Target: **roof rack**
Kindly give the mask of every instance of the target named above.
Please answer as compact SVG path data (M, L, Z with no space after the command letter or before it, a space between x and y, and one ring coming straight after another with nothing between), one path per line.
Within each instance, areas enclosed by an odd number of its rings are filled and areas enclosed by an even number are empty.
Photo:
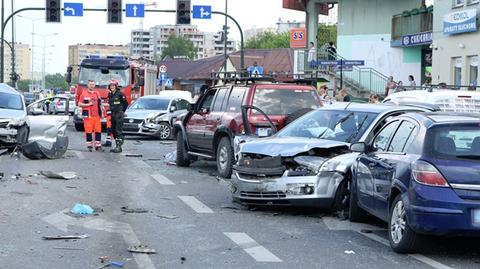
M245 83L245 84L261 82L273 82L271 83L277 82L275 78L267 76L249 76L249 72L245 71L241 71L239 72L235 71L233 72L213 72L211 73L211 77L214 81L223 82L223 84L230 83Z

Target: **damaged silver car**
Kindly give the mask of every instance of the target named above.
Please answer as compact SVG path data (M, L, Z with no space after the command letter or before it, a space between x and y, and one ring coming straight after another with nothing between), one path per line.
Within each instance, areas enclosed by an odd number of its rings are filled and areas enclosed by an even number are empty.
M348 212L350 181L350 168L358 154L349 152L349 144L361 141L369 140L369 134L385 125L391 117L404 113L414 111L436 111L439 107L427 105L417 105L405 106L341 103L319 109L307 114L290 124L274 136L268 138L236 137L236 143L238 161L234 168L234 173L231 180L233 199L244 204L259 205L280 205L303 206L335 209Z
M29 135L29 120L27 116L27 111L25 106L24 97L9 85L1 83L0 86L0 149L7 149L12 152L17 146L27 143Z

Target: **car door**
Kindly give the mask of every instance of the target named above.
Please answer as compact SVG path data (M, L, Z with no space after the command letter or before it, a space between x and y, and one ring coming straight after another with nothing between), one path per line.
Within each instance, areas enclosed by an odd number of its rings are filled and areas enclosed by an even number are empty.
M416 123L410 121L404 120L400 124L389 144L386 152L378 152L377 156L376 164L372 170L377 175L374 179L374 190L375 210L382 219L387 219L389 213L388 200L390 192L393 182L397 175L408 169L409 165L415 157L406 154L408 148L417 134L419 129Z
M32 103L27 108L27 113L29 121L30 132L29 137L29 142L36 141L51 143L55 143L57 136L64 136L69 119L68 112L63 111L62 116L61 114L57 115L51 114L47 110L48 102L52 98L45 98ZM55 99L66 101L68 99L60 97Z
M188 138L190 147L195 150L200 151L208 147L204 145L205 141L205 136L206 118L210 111L211 107L215 94L216 90L212 89L206 93L195 107L195 110L192 115L188 120L186 127L187 136Z
M222 123L222 117L225 110L227 100L226 100L230 87L223 87L218 89L212 106L212 110L206 117L205 139L209 145L206 150L212 151L212 155L216 149L213 149L213 138L217 129Z
M183 99L178 99L175 111L171 113L171 121L172 127L177 117L186 112L188 107L189 103L187 100Z
M389 143L400 121L396 120L389 123L380 130L377 135L375 135L373 140L366 153L360 155L357 160L357 196L360 205L372 214L376 215L375 188L375 182L379 180L378 177L383 177L387 167L382 168L380 162L379 155L387 151Z

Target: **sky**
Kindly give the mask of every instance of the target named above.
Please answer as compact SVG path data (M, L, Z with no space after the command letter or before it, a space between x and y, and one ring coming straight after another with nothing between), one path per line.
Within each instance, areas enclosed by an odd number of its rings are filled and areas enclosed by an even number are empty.
M68 45L83 43L112 44L120 44L124 45L130 42L130 30L139 29L141 20L137 18L123 18L123 24L107 24L107 17L106 12L84 12L84 17L62 17L62 23L46 23L44 11L26 11L18 14L31 19L19 18L15 19L16 35L16 41L31 45L32 37L32 19L34 19L35 35L34 47L35 69L39 72L41 67L43 39L40 35L47 35L57 33L57 35L45 37L46 45L46 73L65 73L68 62ZM275 26L278 19L304 21L305 13L282 8L282 0L228 0L228 13L238 21L244 30L255 27ZM175 13L146 13L144 21L144 29L161 24L175 24ZM224 22L224 17L215 14L212 20L192 20L192 24L198 25L201 31L210 32L216 32L220 30ZM131 3L157 3L157 7L147 7L154 9L175 9L176 0L124 0L122 4ZM193 0L191 5L212 5L214 11L225 11L225 0ZM14 10L27 7L45 7L45 0L14 0ZM76 0L66 1L61 2L82 2L85 8L106 8L108 0ZM11 13L11 0L5 0L6 15ZM11 41L11 23L7 25L6 39ZM232 27L230 31L236 40L240 39L238 31Z

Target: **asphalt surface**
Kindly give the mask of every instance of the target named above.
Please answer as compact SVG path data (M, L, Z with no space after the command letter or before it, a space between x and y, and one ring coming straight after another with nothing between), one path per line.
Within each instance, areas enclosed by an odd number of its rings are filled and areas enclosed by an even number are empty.
M393 269L422 268L446 269L451 268L480 268L480 238L432 238L417 255L400 255L391 251L386 238L385 224L374 219L368 224L355 224L339 219L328 212L291 208L247 208L231 202L228 181L215 176L215 163L200 160L187 169L165 164L164 155L175 150L175 141L162 142L152 139L133 137L126 141L124 154L86 152L82 134L69 127L70 147L63 159L32 161L22 156L0 156L0 172L5 175L0 181L0 268L97 268L102 265L98 257L107 256L112 260L125 263L124 268L385 268ZM76 203L85 203L97 209L98 215L77 218L66 214ZM71 171L77 173L77 178L70 180L48 179L38 173L43 170L58 172ZM87 239L43 241L42 236L68 235L87 234ZM140 244L155 249L157 254L133 254L127 251L128 247ZM121 207L148 209L148 213L122 213Z

